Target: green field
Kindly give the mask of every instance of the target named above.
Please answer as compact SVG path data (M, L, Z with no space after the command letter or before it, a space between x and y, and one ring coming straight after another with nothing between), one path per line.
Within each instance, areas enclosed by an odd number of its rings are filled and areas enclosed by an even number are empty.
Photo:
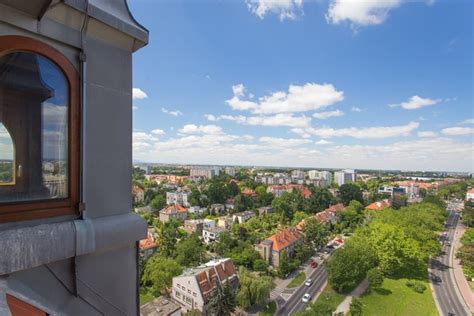
M369 294L363 295L360 299L363 305L363 315L384 316L409 316L413 315L420 316L436 316L438 314L428 282L421 281L426 285L426 290L421 294L406 286L407 279L399 279L395 280L386 278L383 283L380 289L373 291Z
M300 272L288 285L287 287L289 288L293 288L298 286L302 284L305 281L306 277L305 273L304 272Z
M342 294L336 293L329 284L328 284L321 293L317 300L316 300L315 304L324 304L331 307L331 310L335 311L339 305L345 298L346 296Z

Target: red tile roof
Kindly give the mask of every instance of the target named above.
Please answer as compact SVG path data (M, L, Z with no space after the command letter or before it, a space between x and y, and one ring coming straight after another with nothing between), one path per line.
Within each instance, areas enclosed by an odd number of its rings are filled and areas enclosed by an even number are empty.
M180 205L171 205L161 210L160 212L166 214L180 213L184 213L188 210Z
M280 251L297 242L301 240L303 236L300 232L293 228L287 228L274 235L271 236L266 239L272 241L272 250L276 251Z
M205 271L199 272L196 276L197 281L205 301L207 301L208 297L215 288L218 283L222 283L228 279L236 274L236 270L234 265L231 259L228 259L219 263Z
M139 246L140 250L144 250L157 247L154 236L153 235L150 231L149 233L148 231L147 238L139 241Z
M314 218L320 222L321 223L326 223L332 219L330 218L334 218L335 214L345 209L344 205L341 203L337 203L339 204L333 205L323 211L316 214L311 217ZM296 226L297 230L302 230L304 226L305 222L304 218L303 220L299 222Z
M245 188L241 193L241 194L246 195L252 196L256 195L255 191L249 188Z
M383 201L379 201L372 203L366 207L367 209L372 210L382 210L386 208L391 207L391 204L389 200L381 200Z
M140 187L136 185L132 186L132 192L133 194L144 193L144 190Z
M472 188L468 190L468 193L474 194L474 188Z
M287 185L275 185L269 186L270 191L274 191L276 190L281 191L285 191L290 192L293 190L300 190L305 198L306 198L310 197L312 193L306 186L299 184L289 184Z

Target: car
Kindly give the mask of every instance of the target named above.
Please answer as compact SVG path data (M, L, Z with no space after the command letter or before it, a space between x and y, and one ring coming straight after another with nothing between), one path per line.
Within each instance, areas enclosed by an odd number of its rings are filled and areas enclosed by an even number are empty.
M312 262L311 263L311 267L313 268L317 268L318 264L318 263L314 261Z
M335 248L332 244L331 245L327 245L326 247L327 249L331 249L331 250Z
M306 303L310 301L311 297L312 296L308 293L306 293L302 298L302 302Z
M433 275L432 278L433 282L440 283L442 282L441 278L438 276L437 275Z
M309 286L308 287L312 285L313 281L312 279L307 279L305 283L305 286Z

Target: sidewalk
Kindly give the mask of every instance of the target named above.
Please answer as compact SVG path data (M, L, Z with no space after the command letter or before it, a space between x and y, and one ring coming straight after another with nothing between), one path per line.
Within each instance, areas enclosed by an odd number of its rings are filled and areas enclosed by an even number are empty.
M452 261L454 277L460 293L463 298L465 303L471 312L474 313L474 295L464 275L462 268L460 264L460 260L455 257L458 250L461 245L460 240L464 233L465 229L464 225L458 224L456 228L453 245L454 248Z
M369 285L368 281L365 278L341 303L340 303L335 312L335 314L341 313L345 314L349 312L350 306L352 302L353 297L358 297L364 293L368 287Z

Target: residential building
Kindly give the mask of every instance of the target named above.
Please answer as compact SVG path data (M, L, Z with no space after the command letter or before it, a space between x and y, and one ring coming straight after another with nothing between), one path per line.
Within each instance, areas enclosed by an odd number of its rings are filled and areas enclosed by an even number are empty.
M219 175L220 171L220 169L216 167L192 167L190 170L190 176L193 177L202 177L210 179L214 177Z
M227 230L231 229L232 226L234 222L232 216L222 216L217 219L217 226L223 228Z
M467 191L466 196L466 200L471 201L473 201L474 199L474 188L471 188Z
M303 242L303 234L294 228L288 228L281 231L276 234L271 236L260 242L256 247L256 249L259 253L262 259L274 267L278 269L281 259L281 255L284 249L290 259L293 256L295 247Z
M212 214L220 214L225 212L225 205L215 203L217 204L212 204L209 209L209 210L211 213Z
M169 299L163 296L160 296L145 304L140 307L140 316L182 316L181 310L181 306Z
M336 204L329 207L323 211L320 212L310 217L315 219L322 224L326 224L328 225L336 223L337 219L337 214L340 212L345 210L345 206L341 203ZM301 220L296 226L297 229L301 231L303 230L306 220Z
M188 208L188 213L195 214L200 214L204 213L207 209L206 208L202 208L198 206L192 206Z
M234 210L235 206L235 200L236 199L230 198L226 200L224 206L225 204L225 209L228 210Z
M281 197L285 192L291 192L294 190L300 190L305 198L306 198L310 197L312 193L311 192L306 186L297 184L290 184L286 185L272 185L267 187L267 192L272 193L277 197Z
M173 219L174 220L180 221L181 220L185 220L187 217L187 209L180 205L172 205L166 207L159 212L159 217L160 221L164 223L169 221Z
M145 175L145 178L149 181L156 182L154 183L161 184L176 185L189 178L186 176L182 176L167 174L154 174L150 175Z
M342 184L352 183L356 181L356 174L354 170L350 169L344 169L346 170L337 171L334 173L334 177L336 182L339 186L344 185Z
M185 220L183 226L185 231L189 234L195 233L199 236L202 236L202 232L204 227L204 220L202 219L196 219L192 220Z
M10 163L12 171L21 170L8 176L8 185L0 185L0 315L137 315L139 294L138 263L138 241L147 237L147 222L133 212L132 185L132 54L148 43L148 31L133 18L125 0L0 1L0 127L8 130L12 159ZM44 161L53 163L57 176L53 185L47 183L50 174L42 168Z
M185 270L181 275L172 279L172 298L177 303L186 311L197 310L206 315L206 306L211 295L218 285L225 286L228 284L235 291L237 291L239 283L237 271L231 259L226 257L226 259L214 260L195 268Z
M236 176L235 175L235 168L233 167L225 167L224 172L228 175L232 177Z
M255 198L256 196L256 195L255 191L250 188L246 188L248 187L244 188L244 190L242 190L241 195L243 195L251 198Z
M265 215L269 215L267 214L273 213L273 209L272 206L267 206L263 207L260 207L258 210L260 216Z
M166 200L168 205L177 204L181 205L185 207L189 207L190 205L188 201L189 193L190 192L183 191L177 190L179 191L171 192L167 192L166 195Z
M319 186L322 187L329 187L332 183L332 173L328 171L324 171L312 170L308 172L308 176L310 180L319 180Z
M145 175L150 175L152 173L153 167L152 165L138 165L134 167L137 167L141 170L145 172Z
M300 179L303 180L305 179L305 172L301 170L293 170L291 173L291 178L294 180Z
M145 195L145 191L140 187L136 185L133 185L132 188L133 201L136 205L137 204L143 203Z
M387 199L379 201L377 201L368 205L366 208L368 210L378 211L391 207L392 205L391 201Z
M233 214L232 219L235 224L236 220L239 224L241 224L247 221L251 218L255 216L255 213L251 211L243 211L245 212L241 212Z
M140 254L144 257L142 258L146 259L152 256L158 249L158 247L156 243L156 239L151 229L149 229L147 234L147 238L139 241L139 246Z
M205 227L204 226L202 235L205 242L206 243L211 243L217 240L222 233L228 231L227 229L220 227Z

